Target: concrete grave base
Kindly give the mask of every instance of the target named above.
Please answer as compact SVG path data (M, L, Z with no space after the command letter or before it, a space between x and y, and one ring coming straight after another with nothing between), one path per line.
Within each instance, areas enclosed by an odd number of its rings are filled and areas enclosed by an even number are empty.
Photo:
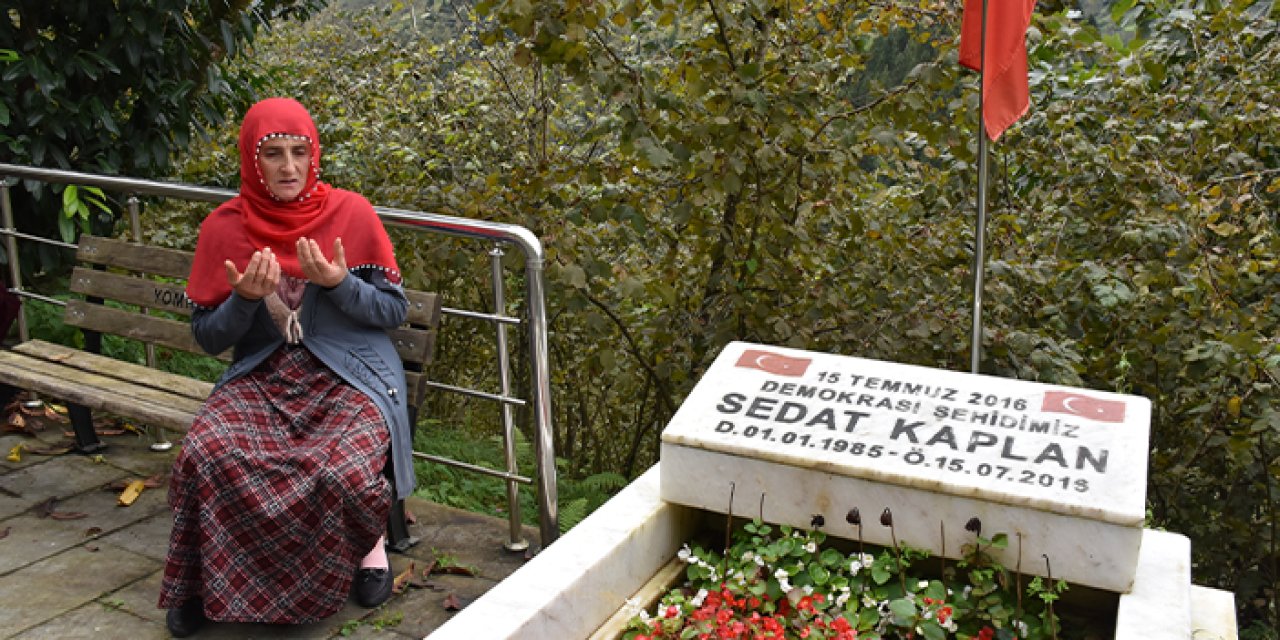
M428 637L434 640L472 640L478 632L491 639L560 640L616 637L616 629L600 629L611 618L624 621L627 602L669 562L702 521L700 510L663 501L660 497L660 465L656 465L594 513ZM1232 594L1190 584L1189 542L1182 535L1143 529L1139 559L1131 592L1120 595L1115 640L1236 640L1237 633Z

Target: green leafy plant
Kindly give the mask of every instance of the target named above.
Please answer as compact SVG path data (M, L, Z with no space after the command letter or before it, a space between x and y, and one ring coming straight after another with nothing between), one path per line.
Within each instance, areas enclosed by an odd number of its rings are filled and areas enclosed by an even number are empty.
M70 243L74 242L78 231L88 232L92 229L91 209L97 211L100 218L109 223L113 213L102 190L96 187L79 187L75 185L67 185L62 191L63 214L59 221L59 231L62 241Z
M624 640L651 640L659 638L826 638L842 640L880 638L970 639L1057 638L1058 626L1051 604L1067 587L1065 582L1034 580L1025 588L1025 600L1012 588L1009 572L993 560L986 551L1006 545L1007 537L1001 534L966 545L964 558L931 577L925 569L930 553L901 544L874 554L856 550L848 552L827 545L827 535L819 530L798 530L788 526L773 526L757 519L737 529L725 554L686 543L677 556L687 564L686 581L661 597L653 611L641 611L629 621Z

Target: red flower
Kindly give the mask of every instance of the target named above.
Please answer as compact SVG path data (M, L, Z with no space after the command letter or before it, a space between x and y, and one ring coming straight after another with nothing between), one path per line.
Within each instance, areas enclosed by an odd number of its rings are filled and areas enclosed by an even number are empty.
M953 611L952 607L948 606L945 606L938 610L937 616L939 623L946 624L948 618L952 615Z
M672 605L667 608L665 615L666 618L672 618L676 617L679 613L678 607Z
M994 631L992 627L986 626L981 629L978 635L979 640L993 640L994 636Z

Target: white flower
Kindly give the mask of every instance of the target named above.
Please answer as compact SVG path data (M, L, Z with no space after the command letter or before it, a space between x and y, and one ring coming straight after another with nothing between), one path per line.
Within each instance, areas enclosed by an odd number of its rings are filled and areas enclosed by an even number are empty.
M917 584L918 588L922 590L927 588L929 586L929 582L924 580L920 580Z
M695 609L701 607L708 593L706 589L700 589L691 600L691 603Z
M816 542L810 541L803 546L804 550L808 553L815 553L817 549Z
M813 591L813 587L811 585L807 585L802 588L806 596L807 595L812 595Z
M851 576L856 576L864 566L860 561L855 559L856 560L851 561L850 566Z
M690 562L690 558L692 554L690 547L686 544L681 548L677 554L677 557L682 561L686 562Z
M629 616L635 616L644 611L644 607L637 598L630 598L625 601L624 605L624 609Z
M1015 620L1012 624L1017 630L1019 636L1024 636L1028 635L1028 627L1025 622L1019 620Z

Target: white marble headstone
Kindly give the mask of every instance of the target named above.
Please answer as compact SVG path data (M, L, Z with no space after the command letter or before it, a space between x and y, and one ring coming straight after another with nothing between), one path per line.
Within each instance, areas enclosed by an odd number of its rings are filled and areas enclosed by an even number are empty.
M963 529L972 516L982 521L984 535L1009 534L1009 548L996 555L1007 567L1044 575L1047 555L1055 578L1118 592L1129 590L1137 563L1144 514L1150 405L1146 398L770 346L736 342L727 346L691 392L662 435L662 499L723 513L729 510L731 491L734 516L749 518L762 515L769 521L808 527L813 515L822 514L827 534L856 539L858 530L845 522L848 511L858 508L864 541L891 545L890 531L879 523L884 509L890 508L898 541L955 558L974 534Z

